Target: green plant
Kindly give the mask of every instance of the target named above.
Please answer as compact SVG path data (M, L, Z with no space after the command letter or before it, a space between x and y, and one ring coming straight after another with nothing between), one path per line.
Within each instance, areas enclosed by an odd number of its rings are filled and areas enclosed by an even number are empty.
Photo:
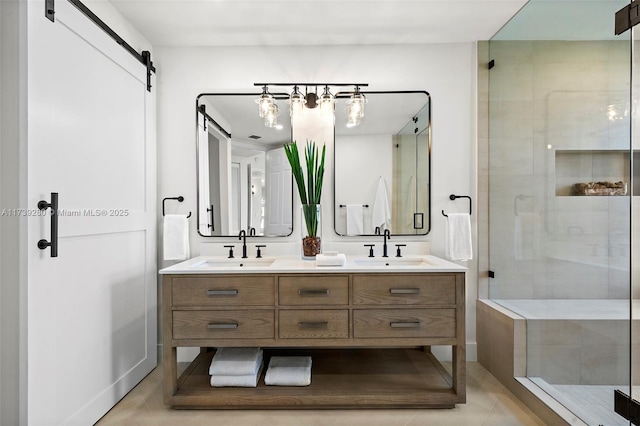
M323 182L325 156L326 146L323 145L321 154L318 153L318 148L315 142L311 141L307 141L304 155L306 170L306 183L296 140L291 143L284 145L285 152L292 169L292 173L295 179L303 208L304 217L308 234L311 237L317 237L318 222L317 211L315 205L320 204Z

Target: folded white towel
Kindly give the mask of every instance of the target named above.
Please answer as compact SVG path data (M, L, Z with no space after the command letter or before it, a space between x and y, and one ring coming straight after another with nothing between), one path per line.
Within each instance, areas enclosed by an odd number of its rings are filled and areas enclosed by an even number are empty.
M360 235L364 233L363 228L363 208L362 204L346 204L346 235Z
M381 230L388 228L391 222L391 212L388 199L386 184L384 178L380 176L372 209L372 222L371 224L372 228L380 227Z
M212 375L210 381L211 386L216 387L256 387L262 370L262 363L258 364L258 368L254 374L240 375Z
M209 375L215 375L238 376L254 375L262 361L263 355L262 349L257 347L235 348L224 347L218 348L216 353L213 358L209 368Z
M325 254L316 254L316 266L344 266L346 263L346 255L342 253L333 255Z
M472 259L472 245L471 234L470 215L466 213L449 213L447 218L445 244L445 257L450 260L466 261Z
M168 214L164 216L163 229L163 246L164 260L184 260L190 258L188 218L184 215L174 215Z
M311 357L306 356L275 356L271 358L267 372L265 376L265 385L292 386L308 386L311 382L311 368L312 362Z

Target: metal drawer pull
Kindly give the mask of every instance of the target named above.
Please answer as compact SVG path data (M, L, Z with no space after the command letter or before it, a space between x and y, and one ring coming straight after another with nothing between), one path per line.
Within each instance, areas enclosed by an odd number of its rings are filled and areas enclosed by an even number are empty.
M238 290L236 289L229 289L225 290L207 290L207 295L210 296L234 296L238 294Z
M299 295L302 296L328 296L329 294L329 289L299 289Z
M301 329L327 329L328 327L328 322L324 321L325 322L299 322L298 324L298 328Z
M390 327L393 328L419 328L420 326L420 322L418 321L414 321L410 322L390 322Z
M390 291L391 294L418 294L420 293L420 289L418 288L391 288Z
M208 329L234 329L238 328L239 324L237 323L209 323L207 326Z

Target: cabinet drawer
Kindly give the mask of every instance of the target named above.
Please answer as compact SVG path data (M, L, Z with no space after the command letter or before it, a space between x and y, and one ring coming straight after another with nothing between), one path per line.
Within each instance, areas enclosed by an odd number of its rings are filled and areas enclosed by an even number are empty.
M368 309L366 310L354 310L354 338L418 337L455 337L456 324L455 315L455 309Z
M226 276L224 277L181 277L172 279L172 306L177 307L200 306L220 306L239 305L243 306L254 305L273 305L275 301L275 276Z
M416 275L378 274L380 275L354 275L353 280L353 290L354 304L359 305L394 304L392 305L404 304L408 305L415 304L430 305L456 304L456 280L455 275L438 274Z
M275 315L273 310L253 310L249 311L173 311L173 338L180 339L221 338L267 338L271 339L275 337Z
M349 281L347 276L302 276L300 277L279 277L278 291L279 303L281 305L347 305L349 301L348 288Z
M348 310L279 310L279 337L292 339L299 338L348 338Z

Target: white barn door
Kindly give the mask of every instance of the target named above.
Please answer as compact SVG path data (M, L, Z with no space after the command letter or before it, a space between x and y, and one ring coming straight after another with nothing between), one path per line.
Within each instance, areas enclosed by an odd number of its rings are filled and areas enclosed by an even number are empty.
M28 423L34 425L93 424L157 365L157 348L155 155L152 96L146 89L146 68L66 1L57 1L54 24L44 17L44 0L28 2L28 200L30 209L35 209L40 200L51 201L51 193L59 194L58 215L58 257L51 257L51 248L39 249L36 243L41 239L51 240L50 208L43 217L34 215L28 219L28 386Z

